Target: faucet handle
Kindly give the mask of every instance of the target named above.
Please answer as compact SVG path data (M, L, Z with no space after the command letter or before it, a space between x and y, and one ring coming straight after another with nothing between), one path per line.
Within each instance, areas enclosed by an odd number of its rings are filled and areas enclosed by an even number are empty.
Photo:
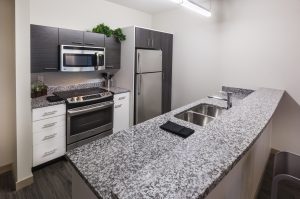
M233 92L219 91L219 93L227 95L227 97L231 97L233 94Z

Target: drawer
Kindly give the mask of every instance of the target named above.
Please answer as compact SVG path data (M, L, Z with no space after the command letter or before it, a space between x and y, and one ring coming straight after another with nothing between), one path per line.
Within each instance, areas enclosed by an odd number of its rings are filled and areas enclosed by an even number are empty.
M50 140L47 141L42 144L35 146L33 146L33 165L34 167L52 160L56 158L60 157L64 155L66 151L66 144L65 137L57 137L57 138Z
M61 126L54 129L45 130L45 131L38 133L33 134L33 145L36 146L50 141L59 137L66 137L66 128L63 126ZM60 140L57 140L57 142L60 142ZM64 139L65 141L65 138Z
M65 115L66 113L66 108L65 104L60 104L62 105L58 105L46 107L41 108L33 109L32 118L33 121L36 121L45 119L62 115Z
M114 102L128 101L129 99L129 93L128 92L126 93L118 94L114 95Z
M33 122L33 133L37 133L45 131L54 130L55 130L60 127L64 127L65 129L66 123L66 116L64 115L60 115L62 116L59 116L42 120L40 120Z

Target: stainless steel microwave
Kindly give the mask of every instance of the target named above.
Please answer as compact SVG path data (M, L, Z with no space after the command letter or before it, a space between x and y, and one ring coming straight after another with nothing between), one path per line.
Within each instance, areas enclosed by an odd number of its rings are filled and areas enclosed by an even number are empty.
M60 70L63 72L69 72L90 71L95 71L104 70L105 68L105 48L99 47L74 46L72 45L61 45L60 48Z

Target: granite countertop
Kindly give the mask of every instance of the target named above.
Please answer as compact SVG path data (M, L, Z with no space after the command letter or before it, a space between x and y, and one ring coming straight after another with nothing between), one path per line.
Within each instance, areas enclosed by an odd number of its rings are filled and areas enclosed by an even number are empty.
M121 199L150 198L204 198L223 178L243 156L254 143L270 120L285 91L263 88L253 92L239 92L234 94L233 107L211 122L203 127L177 119L174 115L201 103L207 103L225 107L224 102L218 100L205 98L127 129L75 149L67 153L67 158L93 191L100 198L111 198L115 196ZM195 130L194 134L185 139L160 129L159 126L169 120Z
M46 100L47 96L53 96L52 92L71 90L87 88L98 87L108 90L108 89L107 88L102 86L102 82L97 82L95 83L77 84L74 85L64 86L50 87L48 91L49 94L46 96L44 96L36 98L32 98L31 102L32 108L33 109L39 108L56 105L65 103L63 100L58 102L50 102ZM115 94L119 94L127 92L131 92L127 89L116 87L111 87L109 90L110 91Z

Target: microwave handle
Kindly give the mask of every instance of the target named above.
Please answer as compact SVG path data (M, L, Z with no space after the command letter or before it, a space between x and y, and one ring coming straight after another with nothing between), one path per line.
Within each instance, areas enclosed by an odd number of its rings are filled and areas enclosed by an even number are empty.
M96 66L99 66L100 62L99 64L99 53L97 52L95 53L96 59Z
M73 116L81 114L83 114L96 111L105 109L109 107L113 107L114 103L115 102L110 101L112 102L105 102L104 104L100 105L87 108L78 109L76 110L72 110L72 109L67 111L67 112L69 116Z

